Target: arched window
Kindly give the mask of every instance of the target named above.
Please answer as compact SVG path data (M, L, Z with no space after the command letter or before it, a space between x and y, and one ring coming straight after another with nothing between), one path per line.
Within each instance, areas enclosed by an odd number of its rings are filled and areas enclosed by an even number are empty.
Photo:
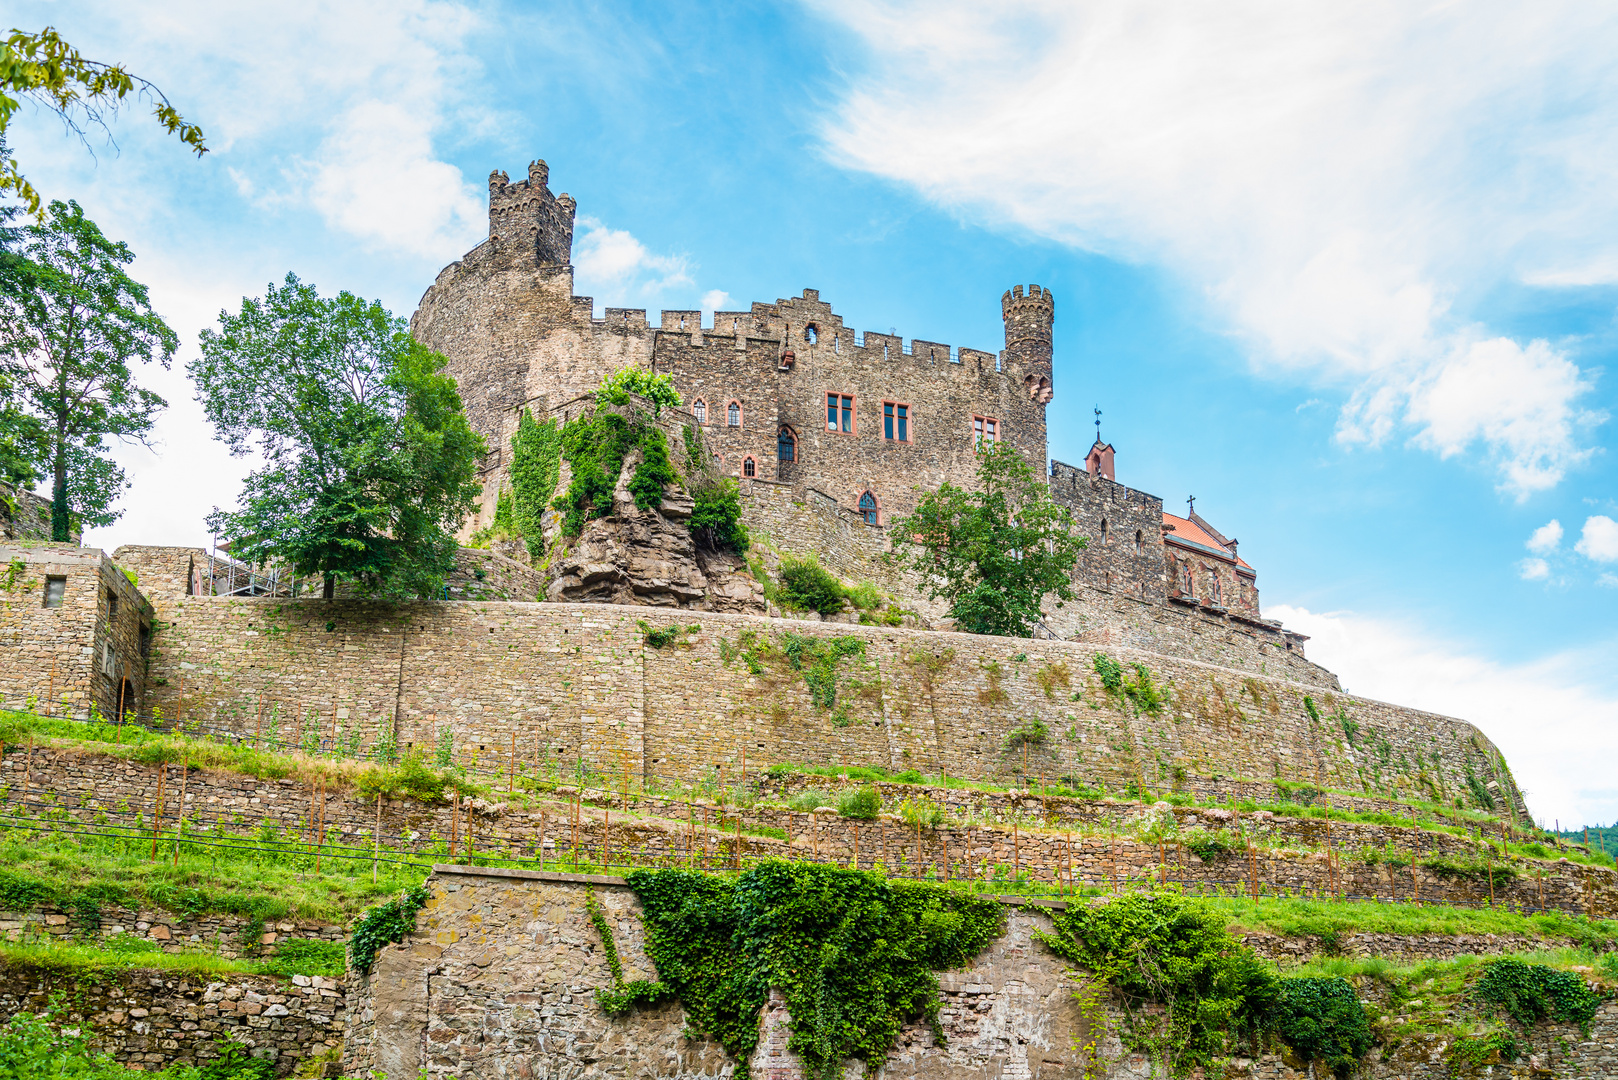
M1189 561L1182 563L1182 595L1189 597L1194 597L1195 593L1194 580L1192 568Z
M737 401L731 401L727 408L727 425L731 427L742 427L742 412L741 407Z
M756 476L756 465L754 457L748 456L743 460L742 472L743 476L751 478Z
M1216 606L1222 606L1222 586L1221 581L1218 575L1214 574L1212 578L1211 587L1211 597L1212 603Z
M810 323L805 326L803 336L805 341L810 344L814 344L817 342L818 334L817 328L814 323Z
M778 432L778 460L783 463L793 463L796 459L796 438L791 428L783 425Z
M1106 519L1102 519L1100 529L1101 543L1104 547L1109 541L1109 527Z
M694 401L692 405L692 412L698 424L705 424L707 421L707 407L705 401L699 398Z
M1137 555L1143 554L1143 531L1137 530L1135 534L1135 551Z
M877 525L879 512L877 503L871 492L867 491L861 495L858 505L865 522L870 525Z

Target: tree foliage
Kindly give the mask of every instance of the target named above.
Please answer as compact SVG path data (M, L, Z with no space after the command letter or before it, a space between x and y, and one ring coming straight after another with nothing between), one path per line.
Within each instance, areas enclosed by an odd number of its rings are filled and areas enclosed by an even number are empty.
M1048 488L1014 449L999 443L978 452L977 487L970 491L947 483L923 496L912 515L893 522L894 560L919 574L931 598L948 600L950 615L962 631L985 634L1028 637L1042 615L1042 599L1049 593L1064 601L1073 598L1072 569L1085 540L1074 533L1070 513L1051 499Z
M4 132L25 98L56 112L71 131L82 139L85 122L105 129L106 114L117 109L131 94L151 100L156 121L168 132L177 136L200 157L208 150L200 127L187 122L154 85L119 65L86 59L50 27L34 34L15 29L0 43L0 133ZM42 217L43 199L22 173L14 158L7 155L0 164L0 192L11 192L37 217Z
M7 260L0 274L0 383L10 397L0 414L0 440L11 476L25 480L44 471L52 478L52 537L60 543L69 540L75 525L108 525L119 516L110 506L126 485L122 471L107 455L107 437L144 441L165 401L153 391L138 386L129 363L157 361L167 368L179 341L175 333L152 309L146 288L123 269L136 257L126 244L108 239L77 203L51 202L45 220L21 228L16 260Z
M442 372L446 359L422 346L380 304L343 292L327 299L289 273L282 288L270 285L264 298L244 298L239 313L220 312L220 329L201 332L201 356L187 367L216 434L236 456L258 449L266 464L247 478L238 511L212 513L209 526L232 542L234 554L258 565L274 559L291 565L298 575L324 575L328 597L337 578L351 579L368 592L423 597L437 594L456 554L455 532L477 498L476 463L486 447L465 419L454 381Z

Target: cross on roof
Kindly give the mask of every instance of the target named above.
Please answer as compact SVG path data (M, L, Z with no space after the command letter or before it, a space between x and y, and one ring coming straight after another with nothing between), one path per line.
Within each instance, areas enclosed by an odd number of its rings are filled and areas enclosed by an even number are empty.
M1195 496L1188 496L1188 514L1194 514L1194 508Z
M1096 441L1099 445L1101 441L1101 420L1102 412L1097 404L1094 410L1095 415L1096 437Z

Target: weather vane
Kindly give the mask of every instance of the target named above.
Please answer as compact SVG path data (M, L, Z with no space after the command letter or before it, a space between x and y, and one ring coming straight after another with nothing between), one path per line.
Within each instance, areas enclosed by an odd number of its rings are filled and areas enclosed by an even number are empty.
M1095 415L1096 437L1096 442L1101 443L1101 420L1102 412L1097 404L1094 410Z

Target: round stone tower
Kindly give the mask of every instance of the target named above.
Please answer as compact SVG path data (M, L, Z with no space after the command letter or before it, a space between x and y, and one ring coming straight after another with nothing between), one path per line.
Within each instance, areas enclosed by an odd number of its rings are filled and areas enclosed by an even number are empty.
M1030 399L1045 404L1053 398L1052 365L1053 347L1054 295L1039 285L1028 285L1025 293L1023 286L1017 285L1002 296L1002 310L1005 327L1005 365L1007 369L1018 368L1024 373L1023 383Z

